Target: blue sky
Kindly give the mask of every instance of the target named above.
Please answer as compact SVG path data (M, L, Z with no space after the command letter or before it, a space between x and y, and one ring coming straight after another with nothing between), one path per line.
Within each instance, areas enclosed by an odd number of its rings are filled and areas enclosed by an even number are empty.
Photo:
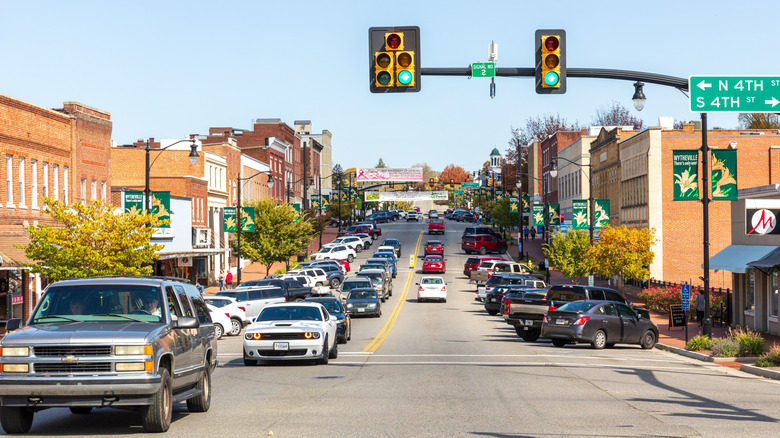
M588 125L598 110L617 100L653 127L661 115L687 120L700 118L688 110L688 98L675 88L646 84L647 107L638 114L630 103L634 90L630 81L569 78L565 95L536 95L532 78L497 78L497 97L489 99L489 79L422 76L421 93L377 94L369 93L368 27L418 25L421 29L421 67L467 67L471 62L486 61L491 40L498 42L498 67L533 67L534 30L559 27L567 31L567 66L635 70L684 77L691 75L780 75L776 31L780 8L779 1L666 1L644 2L608 1L447 1L212 1L4 1L0 4L0 93L46 107L60 108L63 101L77 101L112 113L114 140L121 144L141 138L180 138L218 125L249 129L254 118L280 118L289 124L298 119L311 119L314 133L326 129L333 133L334 162L346 167L373 167L381 156L388 167L405 167L424 162L439 171L452 162L469 170L479 168L494 147L505 151L512 127L523 127L528 117L552 113ZM732 128L737 126L737 113L709 114L710 127Z

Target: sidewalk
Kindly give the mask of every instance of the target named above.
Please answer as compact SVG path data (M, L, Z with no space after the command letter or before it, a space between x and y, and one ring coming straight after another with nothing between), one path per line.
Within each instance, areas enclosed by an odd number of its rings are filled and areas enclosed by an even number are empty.
M686 343L684 327L669 328L668 316L651 310L651 320L659 329L659 338L656 347L671 352L703 361L715 362L721 365L777 380L780 380L780 369L770 369L753 367L756 358L713 358L706 354L692 352L685 350ZM525 240L524 253L533 259L535 264L539 264L545 258L542 249L543 240L538 234L535 240ZM644 305L638 297L639 289L631 286L625 286L624 294L629 300L638 305ZM549 284L571 284L572 282L564 277L560 272L551 269ZM762 336L766 341L768 351L775 347L780 347L780 337L768 334L762 332ZM702 334L702 328L695 323L688 322L688 340ZM728 331L728 327L712 326L712 338L725 337ZM508 253L514 257L518 257L518 246L509 246ZM601 280L596 280L595 285L610 287L607 281ZM512 235L513 239L517 238L516 230Z

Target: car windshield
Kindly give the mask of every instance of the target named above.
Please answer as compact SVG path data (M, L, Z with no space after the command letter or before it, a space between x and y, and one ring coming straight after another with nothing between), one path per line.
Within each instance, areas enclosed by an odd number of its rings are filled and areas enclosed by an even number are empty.
M441 278L423 278L421 282L421 284L427 285L430 284L442 284L443 282Z
M367 291L363 290L349 293L347 300L362 300L377 299L377 295L375 291Z
M288 321L299 320L322 321L321 312L316 307L302 306L281 306L277 307L268 307L262 310L262 311L257 318L256 321Z
M363 264L365 265L361 265L360 268L361 271L371 269L380 269L384 270L385 268L385 266L384 265L376 264Z
M443 259L439 256L427 256L425 259L425 261L430 262L441 262L442 260Z
M317 302L321 304L326 308L328 312L332 314L336 314L343 313L343 311L339 303L335 300L318 300L305 300L312 302Z
M349 281L342 283L342 292L348 292L354 289L361 288L371 287L369 279L364 281Z
M104 284L86 285L82 284L77 286L50 286L42 299L31 319L31 324L59 323L66 321L101 321L134 320L146 322L159 322L163 321L161 304L165 303L162 293L161 288L152 285Z
M577 301L573 302L567 303L562 306L558 307L556 310L560 311L564 311L581 313L586 312L592 308L596 305L601 303L586 302L582 301Z

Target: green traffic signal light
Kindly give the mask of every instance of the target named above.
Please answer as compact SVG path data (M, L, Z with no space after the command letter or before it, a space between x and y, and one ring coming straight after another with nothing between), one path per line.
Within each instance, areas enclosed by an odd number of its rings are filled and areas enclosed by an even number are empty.
M398 80L400 84L404 85L408 85L412 82L413 76L408 70L402 70L398 75Z
M555 72L554 71L550 71L545 75L544 80L544 81L546 85L551 87L557 85L559 81L559 75Z

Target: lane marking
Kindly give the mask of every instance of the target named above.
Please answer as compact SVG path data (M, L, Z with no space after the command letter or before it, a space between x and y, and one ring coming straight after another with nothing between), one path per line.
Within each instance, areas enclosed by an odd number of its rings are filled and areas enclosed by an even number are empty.
M436 366L447 365L488 366L525 366L548 367L573 368L613 368L633 370L640 369L649 370L698 372L701 373L707 373L720 368L712 367L698 367L694 366L686 367L670 367L656 366L595 364L577 363L535 362L483 361L485 362L473 361L427 361L413 362L376 361L372 360L367 362L359 361L340 361L331 363L333 366L344 365L365 365L363 366L378 365L384 366L391 365L401 365L405 366L422 365L432 365Z
M375 338L361 351L364 352L369 352L373 353L382 343L393 326L408 295L410 285L414 275L412 270L407 276L404 286L403 292L386 323ZM420 244L424 233L421 230L416 245L414 255L415 259L418 257Z

